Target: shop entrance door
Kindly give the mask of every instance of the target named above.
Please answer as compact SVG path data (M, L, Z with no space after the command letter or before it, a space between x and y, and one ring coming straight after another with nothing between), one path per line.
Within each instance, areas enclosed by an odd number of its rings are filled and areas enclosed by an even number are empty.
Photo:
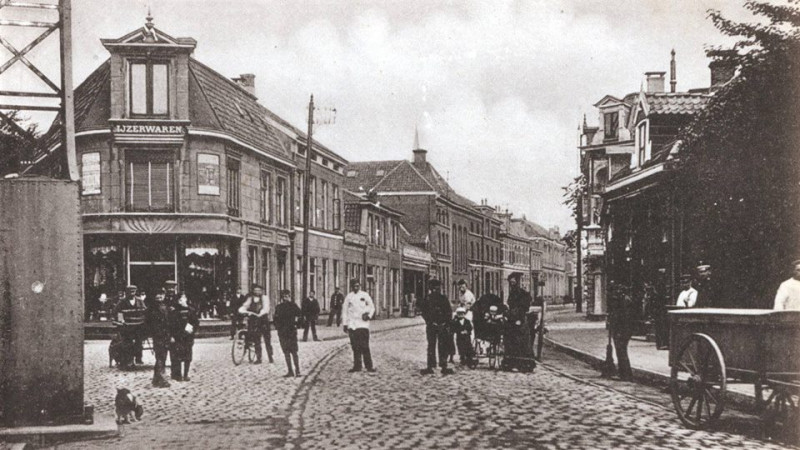
M130 277L132 284L136 285L140 290L144 290L147 294L147 299L151 300L155 298L155 294L157 290L163 287L165 282L175 278L174 265L131 265L130 270Z

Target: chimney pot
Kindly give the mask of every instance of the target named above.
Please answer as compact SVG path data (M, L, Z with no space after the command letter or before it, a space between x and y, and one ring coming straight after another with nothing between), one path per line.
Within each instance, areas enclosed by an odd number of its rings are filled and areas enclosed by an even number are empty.
M734 77L736 68L732 63L726 61L714 60L709 64L711 79L711 86L713 87L721 85L726 83Z
M645 73L647 84L647 93L665 93L665 72L647 72Z
M237 84L246 90L250 94L255 96L255 74L242 74L237 78L233 79Z

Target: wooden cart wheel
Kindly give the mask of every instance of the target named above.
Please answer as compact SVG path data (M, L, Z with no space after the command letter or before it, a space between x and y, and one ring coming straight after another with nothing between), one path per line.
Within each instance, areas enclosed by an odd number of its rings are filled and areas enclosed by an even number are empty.
M724 409L726 389L726 369L722 353L713 339L706 334L694 334L683 345L671 368L670 390L674 406L681 421L688 427L695 429L705 428L718 419Z
M782 430L787 433L798 433L800 426L800 403L797 398L797 396L793 396L789 389L780 386L774 387L764 406L764 410L761 417L766 431L769 436L776 435L778 431Z

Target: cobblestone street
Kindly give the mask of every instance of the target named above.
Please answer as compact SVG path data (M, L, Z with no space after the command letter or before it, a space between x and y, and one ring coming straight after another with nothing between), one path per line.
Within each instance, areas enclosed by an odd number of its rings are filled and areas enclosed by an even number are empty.
M113 415L113 398L116 386L128 386L146 407L143 421L124 426L120 438L68 443L57 448L271 448L489 448L786 448L773 443L757 440L753 427L734 427L737 431L696 432L683 427L669 407L667 394L660 394L657 389L625 383L618 389L593 383L592 372L580 368L580 364L557 354L548 355L548 367L539 366L533 374L490 372L484 362L477 370L461 369L451 377L418 375L424 361L424 332L418 325L385 332L373 331L372 348L378 373L348 374L352 359L347 339L330 339L342 335L331 328L320 333L329 340L300 344L302 378L284 380L285 366L276 342L276 364L233 366L230 360L230 342L226 339L203 340L196 343L192 382L172 384L170 389L150 388L151 370L123 373L107 367L105 342L89 342L86 346L86 398L99 414ZM559 374L563 371L591 382L587 383ZM755 417L739 419L740 424L755 423ZM374 324L379 329L392 325L387 321Z

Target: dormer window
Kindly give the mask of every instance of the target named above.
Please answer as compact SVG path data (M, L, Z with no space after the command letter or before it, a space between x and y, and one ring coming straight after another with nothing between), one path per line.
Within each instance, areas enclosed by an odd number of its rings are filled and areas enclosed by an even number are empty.
M169 86L168 63L164 62L142 61L132 61L130 65L129 89L130 97L130 116L166 116L169 112Z
M643 121L638 125L637 130L637 150L639 166L644 164L648 155L647 154L647 143L648 139L647 132L647 121Z
M604 138L607 140L618 139L619 117L619 112L610 112L604 114Z

